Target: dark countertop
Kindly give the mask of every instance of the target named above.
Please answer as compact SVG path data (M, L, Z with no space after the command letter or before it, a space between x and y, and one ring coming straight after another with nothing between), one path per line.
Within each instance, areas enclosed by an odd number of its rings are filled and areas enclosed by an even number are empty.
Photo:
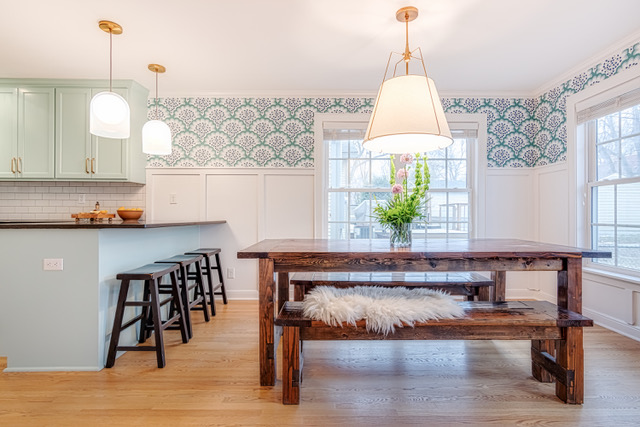
M154 228L201 225L221 224L226 223L226 220L203 221L179 222L164 222L156 221L152 222L142 221L127 221L115 220L108 222L107 220L90 222L85 220L79 222L71 221L20 221L0 220L0 229L116 229L139 228Z

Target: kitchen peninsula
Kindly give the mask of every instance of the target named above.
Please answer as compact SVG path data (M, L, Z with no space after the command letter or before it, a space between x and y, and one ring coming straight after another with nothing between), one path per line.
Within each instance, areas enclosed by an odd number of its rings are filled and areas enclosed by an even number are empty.
M89 371L103 369L112 325L119 287L116 275L120 272L214 243L200 241L200 228L227 223L221 220L189 222L59 222L0 222L0 266L2 273L0 284L0 353L7 356L7 371ZM62 270L52 271L44 270L44 259L62 260ZM135 327L121 336L121 340L135 344ZM142 285L138 284L133 291L141 292Z

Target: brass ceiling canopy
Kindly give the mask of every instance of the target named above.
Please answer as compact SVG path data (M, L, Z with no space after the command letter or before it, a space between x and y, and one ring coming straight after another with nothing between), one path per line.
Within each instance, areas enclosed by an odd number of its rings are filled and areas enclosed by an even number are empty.
M99 28L106 32L111 34L118 35L122 34L123 30L121 26L118 24L114 22L106 20L103 20L99 21Z
M149 64L148 67L149 70L156 73L162 73L166 72L166 68L164 66L157 64Z
M404 7L400 9L396 12L396 19L401 22L410 22L416 19L418 15L418 10L417 8L412 6L407 6L409 7Z

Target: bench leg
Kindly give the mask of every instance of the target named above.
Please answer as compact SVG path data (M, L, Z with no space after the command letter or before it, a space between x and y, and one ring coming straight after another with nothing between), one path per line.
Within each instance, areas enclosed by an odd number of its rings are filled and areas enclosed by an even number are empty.
M555 341L549 340L531 340L531 347L532 353L541 353L545 352L553 356L555 355ZM548 383L553 382L554 378L549 372L540 365L532 361L532 374L535 379L541 382Z
M583 329L579 327L564 328L565 339L557 341L557 348L556 363L566 371L566 377L564 381L556 380L556 396L568 404L582 404L584 399L584 362L583 339Z
M283 326L282 358L283 404L299 404L300 392L300 336L299 327Z

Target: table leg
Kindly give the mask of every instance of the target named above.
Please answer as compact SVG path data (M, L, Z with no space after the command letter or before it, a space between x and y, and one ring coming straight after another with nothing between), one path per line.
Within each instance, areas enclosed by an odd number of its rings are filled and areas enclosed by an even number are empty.
M557 305L561 307L577 313L582 313L582 258L566 258L566 269L558 272L557 287Z
M493 301L505 301L506 289L506 271L491 271L491 277L494 282L494 295Z
M276 360L274 341L274 300L275 294L274 271L274 263L272 259L261 258L259 261L259 349L260 383L261 386L275 386L276 372L275 368Z
M278 275L278 297L277 295L278 300L277 313L281 310L285 302L289 300L290 287L289 274L288 272L279 272Z
M584 397L584 364L583 329L578 327L564 329L566 337L562 340L557 341L556 354L556 362L568 372L565 384L558 380L556 384L556 394L559 398L567 403L582 404ZM566 258L566 268L558 273L557 305L578 313L582 313L582 258Z

